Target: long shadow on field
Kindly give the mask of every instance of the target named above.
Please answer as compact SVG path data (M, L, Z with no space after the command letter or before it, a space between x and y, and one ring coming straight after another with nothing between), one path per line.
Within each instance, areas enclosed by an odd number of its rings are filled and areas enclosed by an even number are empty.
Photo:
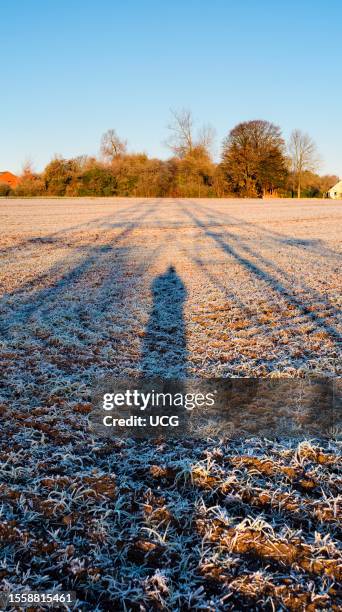
M152 285L153 302L152 311L145 332L142 348L140 371L144 377L184 378L186 374L187 360L187 352L183 308L187 293L184 285L175 268L171 265L166 272L155 278Z
M310 251L320 257L326 257L333 258L336 262L340 262L340 254L327 246L321 239L313 239L295 238L281 233L254 221L252 222L234 216L230 213L228 214L224 213L220 210L219 215L209 206L202 203L196 203L196 209L207 213L210 220L206 226L216 226L220 227L226 224L252 230L260 229L263 234L263 244L286 246L297 249L305 252Z
M8 255L12 253L16 254L18 259L23 257L21 250L38 244L43 245L48 245L53 244L59 246L72 246L72 242L70 242L70 233L76 231L81 231L85 232L97 229L113 229L122 227L122 222L115 222L115 219L118 215L135 213L138 207L143 205L143 202L134 203L132 206L127 206L118 208L113 212L108 215L98 217L85 222L74 225L46 234L41 235L40 233L36 236L30 237L15 244L5 247L0 247L0 256L4 255ZM125 225L130 222L124 222Z
M266 283L278 296L283 298L289 304L295 307L302 318L313 323L317 329L324 329L336 346L339 346L339 332L335 327L326 322L325 318L316 313L309 310L305 304L295 293L292 288L292 278L283 270L257 252L250 248L247 243L237 236L230 232L226 231L223 233L213 231L210 226L211 216L207 215L203 221L184 206L182 206L184 213L211 239L226 253L234 259L252 274L256 278ZM302 288L305 292L306 296L306 303L310 304L316 301L323 301L322 296L303 283ZM288 286L283 282L288 281ZM336 308L334 314L337 316ZM202 208L199 204L198 208Z
M152 213L154 207L150 206L134 217L128 222L121 224L121 231L113 237L109 232L106 242L99 245L92 243L86 243L78 248L71 248L69 254L42 274L38 274L31 280L22 284L12 292L5 294L0 302L6 303L8 299L16 296L16 303L11 313L11 321L14 318L22 323L26 323L29 316L33 313L37 313L37 309L46 312L51 311L56 301L64 303L65 312L67 312L67 304L64 297L73 289L77 299L77 294L81 295L84 289L81 281L85 280L85 285L93 284L90 294L88 289L88 296L93 299L98 298L105 284L106 278L111 285L115 285L115 273L119 266L117 255L122 254L124 250L128 252L128 248L119 246L142 221ZM106 307L105 295L102 295L102 308ZM108 267L108 262L112 262L112 268Z
M39 394L51 391L58 379L61 395L65 385L72 381L87 383L88 377L95 373L122 370L136 359L133 353L123 360L130 334L134 335L137 317L135 296L139 293L142 280L153 258L157 256L158 246L145 249L137 244L131 234L148 217L154 213L155 205L137 208L128 221L121 224L121 232L102 231L100 245L94 245L90 239L78 249L70 248L66 257L17 289L4 295L0 303L0 331L6 351L2 369L3 380L0 384L0 396L2 383L6 396L16 393L15 388L26 385L32 390L27 396L28 401L37 400ZM18 361L18 347L20 347L20 357Z

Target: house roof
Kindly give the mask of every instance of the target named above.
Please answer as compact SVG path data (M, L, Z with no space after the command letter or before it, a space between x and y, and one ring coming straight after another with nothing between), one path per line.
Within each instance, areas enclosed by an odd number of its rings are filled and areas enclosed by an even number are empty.
M4 171L0 172L0 183L5 183L11 186L16 186L19 180L17 176L12 173L8 171Z
M342 180L341 180L337 182L334 186L329 189L329 191L341 191L342 193Z

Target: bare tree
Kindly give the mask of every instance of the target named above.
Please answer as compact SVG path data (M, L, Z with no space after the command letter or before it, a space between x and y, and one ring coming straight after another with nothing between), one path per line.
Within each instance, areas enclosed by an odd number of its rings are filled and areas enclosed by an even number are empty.
M194 120L191 111L187 109L177 110L171 109L172 119L168 126L170 132L170 136L165 144L172 150L175 155L181 159L189 155L191 156L197 149L202 149L209 157L212 149L215 134L214 129L208 124L204 125L195 136L194 127Z
M289 153L291 165L291 169L296 180L297 186L297 197L300 198L301 196L302 176L305 171L314 171L319 166L319 158L315 143L308 134L296 129L291 133L289 144Z
M121 140L114 129L109 129L103 135L101 141L101 153L106 160L111 161L117 158L122 156L126 153L127 147L127 142Z
M198 135L197 144L205 150L209 155L213 147L215 138L215 130L210 124L206 124L199 130Z
M177 157L182 158L187 154L192 152L194 143L193 132L193 119L191 111L187 109L183 109L179 111L171 109L172 119L168 126L170 132L170 136L167 142L167 145Z
M22 176L32 176L34 173L34 165L32 159L29 157L27 157L23 163L22 166Z

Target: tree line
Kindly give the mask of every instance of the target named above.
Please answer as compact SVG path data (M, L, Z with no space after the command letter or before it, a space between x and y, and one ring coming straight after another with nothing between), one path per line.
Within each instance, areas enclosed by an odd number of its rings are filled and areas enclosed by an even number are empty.
M188 110L172 111L169 126L169 136L166 143L173 155L167 160L150 158L144 153L130 153L124 140L119 137L114 129L108 130L102 137L99 157L81 156L70 159L55 156L41 174L34 172L30 163L26 164L16 189L0 184L0 195L27 196L94 196L184 197L322 197L339 178L331 175L319 176L319 158L316 146L310 136L297 129L292 132L289 142L285 142L280 128L269 121L253 120L240 123L234 127L223 141L220 162L214 163L212 152L215 131L209 124L196 131L192 113Z

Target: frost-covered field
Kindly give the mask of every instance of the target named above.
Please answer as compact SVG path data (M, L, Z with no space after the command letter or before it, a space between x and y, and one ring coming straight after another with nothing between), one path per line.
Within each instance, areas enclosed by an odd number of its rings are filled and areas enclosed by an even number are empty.
M341 230L342 202L322 201L173 200L133 199L0 200L0 333L1 495L2 499L0 578L4 589L75 589L80 600L79 609L190 610L290 609L295 610L337 609L341 602L337 585L341 572L338 538L339 443L335 440L318 440L304 443L257 440L150 443L93 440L86 427L91 379L102 375L221 376L340 376L341 288L339 237Z

